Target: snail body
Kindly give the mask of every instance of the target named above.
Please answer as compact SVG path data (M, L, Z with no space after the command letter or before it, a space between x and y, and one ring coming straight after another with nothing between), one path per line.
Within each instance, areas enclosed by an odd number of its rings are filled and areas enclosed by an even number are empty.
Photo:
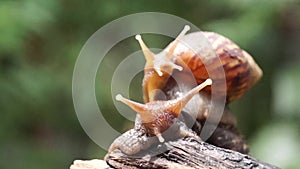
M262 71L250 55L224 36L211 32L196 32L185 35L190 28L187 25L173 42L168 45L166 49L157 54L153 54L148 48L142 40L140 35L135 36L143 51L146 61L144 72L143 87L144 100L145 104L138 103L127 99L118 94L116 99L126 104L138 113L134 128L128 131L115 140L109 149L108 153L118 148L126 154L130 155L135 154L142 150L147 148L155 143L164 142L165 138L163 134L171 128L173 133L171 137L194 137L195 133L186 126L185 122L178 119L179 115L184 111L186 104L190 108L195 106L200 108L200 112L194 112L200 114L197 118L199 123L207 118L207 114L202 115L208 108L210 101L211 90L210 85L213 83L219 83L223 77L217 75L214 79L210 79L207 69L213 72L220 68L224 68L226 85L225 91L218 91L220 97L225 96L227 104L239 98L260 79L262 75ZM191 40L197 42L195 38L198 33L204 35L211 45L216 57L201 51L196 53L190 48L179 42ZM235 119L226 108L220 123L235 127ZM171 78L176 75L185 80L178 82L187 87L182 90L178 88L178 83ZM200 96L200 102L188 105L188 102L196 95ZM186 72L191 72L192 75L196 82L196 87L191 86L190 79ZM233 132L233 137L239 139L237 132ZM162 91L165 97L160 98ZM217 64L221 61L221 65ZM203 88L203 92L199 93Z
M198 85L209 78L208 70L213 72L221 67L225 71L226 91L219 91L219 93L224 93L226 96L227 104L239 98L249 89L254 85L255 85L262 75L262 71L251 56L245 51L239 48L234 42L223 36L213 32L195 32L185 35L185 34L189 29L189 27L185 27L181 34L160 53L155 55L149 50L139 36L137 38L139 41L147 61L145 67L143 86L144 101L147 102L155 100L156 93L151 93L156 89L160 89L164 87L168 79L174 71L191 71ZM185 41L192 41L195 43L199 42L196 38L202 37L207 39L215 53L215 55L208 55L206 50L196 52L187 45L184 44ZM218 77L213 79L214 83L218 83L223 77ZM207 87L204 91L210 92L211 88ZM221 64L217 64L220 62L221 60Z

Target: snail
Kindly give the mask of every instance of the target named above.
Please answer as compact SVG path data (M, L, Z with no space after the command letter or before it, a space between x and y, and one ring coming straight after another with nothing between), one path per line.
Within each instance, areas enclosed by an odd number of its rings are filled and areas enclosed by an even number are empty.
M210 79L206 66L210 66L212 70L222 67L225 73L226 88L219 91L221 97L226 93L226 105L239 98L249 89L258 82L262 75L262 71L251 56L245 51L239 48L234 42L223 36L213 32L195 32L188 34L190 27L186 25L176 39L172 42L161 52L157 54L153 54L144 43L140 35L135 35L141 47L146 60L144 71L143 88L144 100L145 104L135 102L125 98L119 94L116 96L116 100L120 101L132 108L137 114L134 128L124 133L113 142L108 150L108 154L114 150L119 148L124 154L132 155L146 149L155 144L164 142L166 138L193 137L198 137L197 134L201 128L201 124L208 117L207 110L210 104L211 84L219 82L218 75L215 79ZM248 147L236 128L236 121L226 106L221 121L213 137L220 139L223 135L223 141L239 143L238 145L225 145L216 141L212 140L213 144L245 153L248 153ZM185 41L192 40L197 43L200 39L195 39L200 34L205 36L212 47L217 57L214 57L201 51L197 53L180 42ZM179 118L186 108L191 108L195 111L194 106L198 111L196 116L198 125L192 129L188 127L185 121ZM191 79L187 77L186 72L190 72L198 85L191 87ZM200 96L200 102L189 104L187 103L196 96ZM171 76L175 75L183 80L178 82ZM189 87L179 88L180 82L182 86L187 86ZM221 60L221 65L214 63Z

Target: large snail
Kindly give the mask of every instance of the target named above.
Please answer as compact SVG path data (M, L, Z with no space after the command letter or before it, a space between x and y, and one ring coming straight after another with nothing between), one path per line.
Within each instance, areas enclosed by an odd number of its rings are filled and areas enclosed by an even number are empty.
M183 121L178 118L187 103L196 95L200 95L201 103L188 104L191 106L200 107L200 112L193 112L198 114L197 121L200 125L207 118L207 114L203 113L207 109L206 104L209 104L210 94L210 84L219 82L218 76L214 79L210 79L204 63L204 53L196 53L191 49L181 44L181 40L192 40L198 42L195 35L200 34L205 36L211 45L217 57L208 59L213 70L213 65L217 65L216 68L222 66L225 72L226 90L218 93L227 93L226 98L226 104L227 104L239 98L261 78L262 72L251 56L230 40L221 35L211 32L195 32L186 34L189 30L189 26L185 26L183 30L173 42L168 45L166 49L157 54L153 54L148 48L142 40L140 35L136 36L146 59L146 63L144 71L143 88L144 100L145 104L138 103L127 99L117 94L116 100L123 102L138 113L134 128L126 132L115 140L109 148L108 153L116 149L120 149L124 153L130 155L135 154L143 150L148 148L152 145L160 142L164 142L165 138L192 137L197 135L199 128L192 130ZM211 138L212 144L242 152L243 153L248 153L248 148L236 128L236 120L226 107L220 123L215 133L212 137L218 138L219 142ZM172 77L175 73L180 76L185 76L184 71L191 71L198 86L191 88L180 89ZM179 82L189 86L189 80L184 80ZM221 59L221 65L214 64L218 59ZM164 98L160 97L163 91ZM219 144L220 140L224 142ZM199 93L203 88L203 92Z

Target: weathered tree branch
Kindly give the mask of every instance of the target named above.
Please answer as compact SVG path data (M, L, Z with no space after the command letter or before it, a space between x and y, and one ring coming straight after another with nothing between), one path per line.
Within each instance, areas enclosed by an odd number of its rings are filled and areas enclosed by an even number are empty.
M169 141L165 143L159 148L156 147L155 151L162 151L162 153L158 155L152 156L149 153L149 151L140 153L139 156L131 157L126 155L122 153L118 150L116 150L107 156L107 165L100 165L94 161L90 163L86 161L82 161L82 163L76 161L77 165L77 168L75 168L75 161L72 169L84 169L84 166L87 168L93 168L97 169L104 168L120 168L124 169L141 168L177 168L184 169L197 168L195 169L202 168L218 169L223 168L258 168L273 169L278 168L271 165L260 161L252 157L230 150L217 147L194 138L186 138L173 141ZM83 165L81 163L89 164L91 165ZM78 164L82 166L82 167L78 167ZM166 150L167 147L167 152L162 150ZM94 167L92 163L95 163Z

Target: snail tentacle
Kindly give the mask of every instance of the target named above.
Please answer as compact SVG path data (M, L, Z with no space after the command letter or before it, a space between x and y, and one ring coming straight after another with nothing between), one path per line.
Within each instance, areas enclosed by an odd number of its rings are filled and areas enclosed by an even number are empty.
M181 71L183 70L183 67L174 63L173 59L172 61L174 51L178 44L180 39L190 30L190 28L187 24L175 40L175 42L168 51L165 51L165 50L160 53L156 54L156 55L151 52L144 42L141 37L141 35L136 35L135 37L138 41L140 45L146 59L146 64L145 69L154 69L159 76L163 76L164 72L165 73L171 74L174 69Z

